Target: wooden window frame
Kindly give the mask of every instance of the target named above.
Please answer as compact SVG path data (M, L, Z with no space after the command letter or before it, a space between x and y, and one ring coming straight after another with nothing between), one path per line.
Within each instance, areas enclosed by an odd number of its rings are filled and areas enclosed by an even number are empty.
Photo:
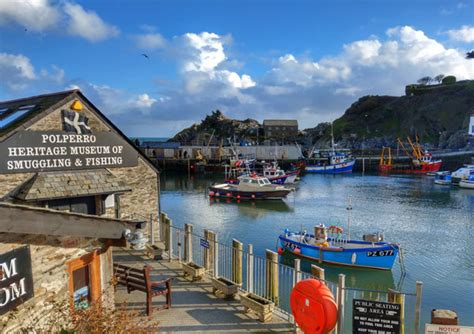
M78 258L71 260L67 262L67 270L69 277L68 281L69 283L69 295L70 307L73 312L74 308L74 291L73 272L78 269L89 266L90 283L91 295L91 302L93 303L101 298L102 293L101 290L101 273L100 256L97 250L96 251L86 254Z

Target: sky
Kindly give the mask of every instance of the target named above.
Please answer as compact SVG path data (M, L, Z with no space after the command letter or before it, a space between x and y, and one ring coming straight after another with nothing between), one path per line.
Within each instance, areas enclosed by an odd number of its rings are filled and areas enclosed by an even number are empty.
M154 137L168 137L203 119L214 110L219 109L228 117L240 119L252 118L261 122L265 119L297 119L302 130L338 118L359 98L366 95L403 95L405 86L425 76L454 75L459 79L474 79L474 59L465 59L466 52L474 49L474 0L424 1L354 0L308 1L294 0L186 1L118 0L114 1L32 0L0 0L0 101L71 89L78 88L104 113L129 136Z

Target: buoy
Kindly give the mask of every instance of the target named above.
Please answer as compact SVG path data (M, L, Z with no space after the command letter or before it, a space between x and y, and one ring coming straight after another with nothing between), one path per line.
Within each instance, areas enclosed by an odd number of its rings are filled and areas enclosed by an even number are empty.
M299 248L295 248L294 251L294 253L299 255L301 253L301 249Z
M220 195L219 192L216 192L215 195L217 197L221 196Z
M338 312L336 303L333 295L327 286L319 280L313 279L306 279L297 283L293 289L290 296L290 304L292 312L296 322L302 331L306 334L325 334L330 332L334 329L337 322L337 316Z
M231 193L227 193L226 195L227 197L231 197L233 195Z
M255 194L252 194L251 197L253 199L255 199Z
M210 191L209 194L210 197L212 197L216 194L212 191Z
M281 255L283 252L283 248L282 247L278 247L277 252L279 252L277 253Z
M240 195L237 195L236 198L239 199L241 198Z

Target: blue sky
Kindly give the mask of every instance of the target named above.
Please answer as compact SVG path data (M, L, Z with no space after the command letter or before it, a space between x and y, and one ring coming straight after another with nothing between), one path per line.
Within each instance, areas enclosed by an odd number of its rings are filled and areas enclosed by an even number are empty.
M168 136L202 119L213 110L219 109L230 117L242 119L250 117L261 121L266 118L297 118L301 128L314 127L320 122L336 119L355 101L363 95L402 95L405 85L425 75L454 74L460 79L474 79L474 61L465 59L465 52L474 49L474 1L195 1L96 1L0 0L0 100L15 98L71 88L79 88L130 136Z

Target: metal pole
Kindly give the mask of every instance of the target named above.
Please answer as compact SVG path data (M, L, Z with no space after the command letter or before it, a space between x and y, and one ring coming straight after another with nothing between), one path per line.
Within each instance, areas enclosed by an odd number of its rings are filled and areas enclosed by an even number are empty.
M337 297L338 313L338 320L336 332L338 334L344 334L344 313L345 291L345 275L343 274L339 274L338 279Z
M243 262L243 244L239 241L233 238L232 243L232 281L236 283L237 284L242 284Z
M177 240L178 254L178 262L181 262L182 257L181 248L180 232L178 228L176 231Z
M419 334L420 328L420 319L421 309L422 289L423 284L421 281L417 281L416 284L416 295L415 314L415 329L414 334Z
M150 214L150 244L153 245L155 244L154 231L154 225L153 218L153 214Z
M252 293L253 291L253 282L254 264L253 245L249 243L248 247L247 266L247 288L248 292Z

